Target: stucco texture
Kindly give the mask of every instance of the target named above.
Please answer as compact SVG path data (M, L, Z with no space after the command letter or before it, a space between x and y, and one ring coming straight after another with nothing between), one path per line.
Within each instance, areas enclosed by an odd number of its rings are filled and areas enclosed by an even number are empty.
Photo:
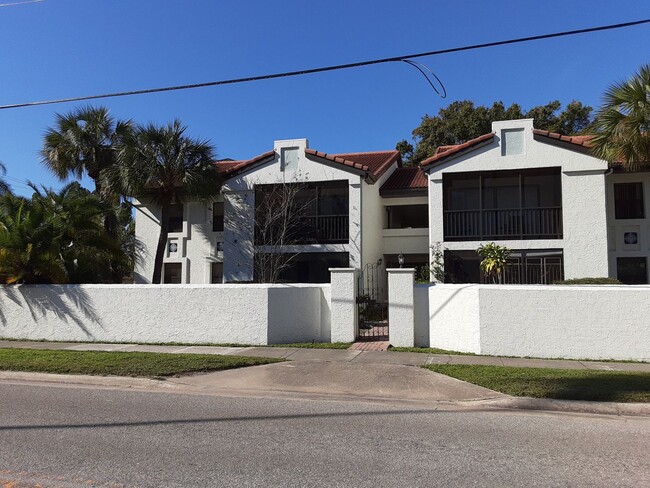
M429 287L429 346L459 351L490 355L539 357L544 358L650 360L650 302L648 298L650 286L572 286L492 285L435 285ZM423 328L425 301L420 298L416 303L416 330Z
M320 341L329 331L330 286L325 285L24 285L20 286L5 286L0 289L0 337L22 339L64 341L99 341L148 343L157 342L264 344L283 342Z

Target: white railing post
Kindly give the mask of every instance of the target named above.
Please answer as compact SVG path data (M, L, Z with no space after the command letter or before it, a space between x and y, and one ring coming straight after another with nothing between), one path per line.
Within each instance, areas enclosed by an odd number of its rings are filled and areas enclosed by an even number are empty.
M415 338L414 290L414 281L415 269L411 268L393 268L387 269L388 275L388 299L389 331L389 340L391 345L397 347L413 347Z
M331 342L353 342L356 338L358 324L356 299L357 293L357 272L356 268L330 268L331 278Z

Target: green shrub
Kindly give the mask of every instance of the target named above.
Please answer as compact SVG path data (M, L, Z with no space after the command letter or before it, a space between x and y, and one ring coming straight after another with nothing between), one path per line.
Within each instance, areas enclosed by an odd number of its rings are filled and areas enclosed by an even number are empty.
M582 278L557 281L552 284L559 285L598 285L618 285L622 284L618 279L606 277L596 278L591 278Z

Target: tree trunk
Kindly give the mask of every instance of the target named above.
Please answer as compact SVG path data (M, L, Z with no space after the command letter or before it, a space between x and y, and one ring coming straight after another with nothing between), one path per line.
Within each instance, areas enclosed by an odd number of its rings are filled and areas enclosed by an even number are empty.
M154 262L154 269L152 281L152 284L162 284L162 275L163 261L168 239L168 218L171 202L164 202L161 207L161 213L160 232Z

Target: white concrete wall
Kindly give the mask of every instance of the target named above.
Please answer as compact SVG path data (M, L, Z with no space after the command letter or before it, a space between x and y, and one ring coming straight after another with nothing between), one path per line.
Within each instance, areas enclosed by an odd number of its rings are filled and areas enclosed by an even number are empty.
M331 278L331 297L330 301L331 309L330 332L329 337L325 333L323 337L325 341L334 342L352 342L356 339L358 328L358 313L356 301L357 293L357 268L330 268Z
M330 285L250 285L38 285L4 286L0 289L0 337L35 340L137 342L141 343L162 342L263 344L329 340L330 318Z
M525 240L501 240L497 243L512 249L564 249L564 269L566 279L593 276L607 276L608 270L605 183L606 162L585 154L534 139L532 119L494 122L492 128L496 133L492 143L433 167L429 175L429 240L431 244L442 242L444 248L451 250L476 250L485 241L444 242L442 174L448 173L556 167L561 167L563 227L563 239ZM501 130L510 128L524 128L524 154L503 156L501 148Z
M580 286L492 285L429 285L429 339L431 347L489 355L524 356L547 358L650 360L650 286ZM420 298L416 302L416 329L421 325L425 304L421 297L422 292L416 291Z
M479 292L478 285L455 285L437 284L428 286L429 294L429 322L430 326L429 333L430 347L434 347L453 351L477 353L481 353L479 307Z
M424 284L416 284L414 287L414 338L415 346L420 347L429 347L430 343L429 304L429 289L432 285Z
M415 269L411 268L387 268L388 278L388 300L389 338L390 344L396 347L413 347L415 338L414 291L414 281Z

